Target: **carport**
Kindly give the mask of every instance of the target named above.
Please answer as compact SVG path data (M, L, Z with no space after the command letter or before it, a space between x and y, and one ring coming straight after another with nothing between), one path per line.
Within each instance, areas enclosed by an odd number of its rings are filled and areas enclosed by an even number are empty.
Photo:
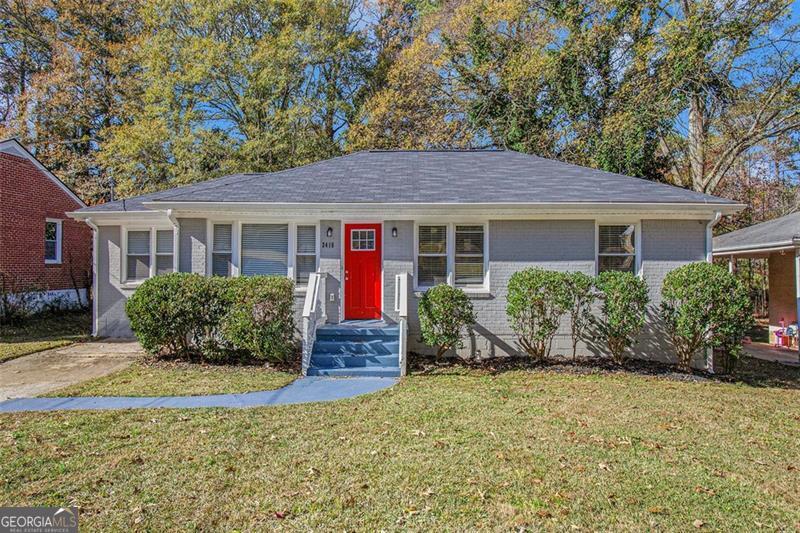
M769 320L769 343L775 343L775 334L783 325L788 325L797 321L800 304L800 296L798 278L800 271L800 213L794 213L783 217L721 235L713 239L713 257L727 259L732 272L736 269L736 259L745 259L749 258L768 259Z

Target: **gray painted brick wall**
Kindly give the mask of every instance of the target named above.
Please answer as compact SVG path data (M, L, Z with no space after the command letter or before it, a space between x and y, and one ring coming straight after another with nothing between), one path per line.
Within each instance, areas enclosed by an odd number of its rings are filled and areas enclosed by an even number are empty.
M648 322L643 331L635 348L639 357L652 360L675 362L674 350L670 344L657 316L661 300L660 293L664 278L668 272L688 263L705 260L706 228L708 221L694 220L642 220L642 273L649 286L650 304L648 308ZM701 366L702 357L698 357L695 362L695 366Z
M595 224L593 220L527 221L506 220L489 222L489 258L490 290L488 294L470 295L479 318L474 335L460 352L464 355L494 356L515 353L518 349L505 312L507 283L513 273L527 267L538 267L566 271L582 271L591 275L595 273ZM642 220L641 271L650 288L651 300L648 323L633 351L636 356L648 359L672 360L672 351L657 318L661 284L667 272L686 263L705 260L705 229L707 220ZM99 234L98 301L99 335L115 337L131 335L124 311L124 302L133 291L120 286L120 227L102 226ZM387 321L398 320L394 308L395 275L404 272L413 273L414 252L413 221L385 221L383 229L384 316ZM320 221L321 242L331 243L320 248L320 271L327 273L326 309L330 323L341 320L341 222L334 220ZM206 224L204 219L181 219L180 255L179 262L181 270L204 274L206 269ZM431 352L420 340L416 309L418 297L412 297L409 302L409 346L414 351ZM554 353L570 353L572 348L566 319L554 344ZM295 299L295 315L300 328L304 294L298 293ZM602 347L579 345L579 354L584 355L598 352ZM398 237L391 237L392 228L397 228ZM328 226L332 228L332 238L326 235Z
M396 281L395 276L406 272L413 274L414 221L385 221L383 228L383 267L384 285L383 312L385 320L389 322L395 322L399 320L399 315L395 311L395 290ZM409 322L413 317L416 322L416 299L409 301ZM392 237L392 228L397 228L397 237Z
M178 219L179 227L179 271L205 275L207 268L207 244L209 241L207 234L207 220L202 218L183 218Z
M319 271L328 274L326 281L326 293L324 299L326 303L326 310L328 321L336 323L340 321L341 288L340 281L342 272L341 255L341 223L337 220L322 220L320 224L320 240L321 246ZM331 228L331 237L327 236L328 228Z
M97 335L104 337L131 337L132 335L125 310L125 303L133 290L122 288L121 281L121 230L119 226L100 226L98 236L98 267L97 280L98 284L96 296L97 300Z

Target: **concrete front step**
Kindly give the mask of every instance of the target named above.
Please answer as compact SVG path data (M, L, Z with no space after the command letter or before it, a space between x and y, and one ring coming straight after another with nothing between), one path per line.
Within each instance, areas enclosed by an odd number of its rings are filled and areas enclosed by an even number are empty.
M374 355L378 356L399 354L399 340L363 340L365 341L323 339L315 342L313 349L313 354L318 355Z
M323 368L309 367L307 373L308 376L352 377L400 377L400 367L376 367L354 368Z
M399 358L398 354L381 356L369 355L364 356L360 355L323 355L313 354L311 358L310 366L316 368L348 368L371 367L399 367Z
M381 321L353 321L339 324L322 326L316 330L316 337L307 374L311 376L350 376L395 377L400 376L399 359L399 326L389 325Z
M362 328L350 326L351 327L333 326L328 325L318 328L316 331L317 338L347 338L351 337L362 338L380 337L379 338L392 337L399 338L399 327L395 326L388 326L379 328L369 327Z

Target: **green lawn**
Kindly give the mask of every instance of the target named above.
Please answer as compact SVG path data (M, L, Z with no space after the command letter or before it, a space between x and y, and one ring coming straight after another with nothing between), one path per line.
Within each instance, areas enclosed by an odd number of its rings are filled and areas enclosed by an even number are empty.
M510 371L498 374L452 368L428 375L413 375L387 391L341 402L241 410L160 410L0 415L0 500L6 505L80 505L81 523L86 530L130 529L258 530L278 527L294 530L467 530L471 529L694 530L696 526L716 530L795 529L800 527L800 369L781 369L783 387L768 386L775 381L748 377L752 385L677 381L622 373L583 375L542 371Z
M221 366L186 363L166 362L148 360L135 363L126 369L113 374L79 384L48 394L47 396L137 396L186 395L236 393L277 389L292 382L298 375L278 371L262 366Z
M87 312L63 312L32 317L18 326L0 326L0 362L16 358L20 356L70 344L74 342L88 339L91 332L91 314Z

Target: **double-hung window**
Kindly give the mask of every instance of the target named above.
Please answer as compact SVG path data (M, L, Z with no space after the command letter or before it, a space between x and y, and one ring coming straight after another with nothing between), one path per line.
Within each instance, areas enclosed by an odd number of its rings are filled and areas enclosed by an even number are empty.
M421 224L417 226L416 273L416 287L423 289L445 283L468 289L486 289L486 225L481 223L457 224Z
M62 220L46 219L45 223L44 246L44 258L46 264L57 264L61 262L62 234Z
M174 269L174 230L156 230L156 256L155 260L156 268L156 275L172 272Z
M484 225L455 225L455 264L454 273L455 285L460 287L483 286L484 282Z
M448 244L447 240L448 230L448 225L419 225L418 230L418 238L417 273L416 278L418 287L429 287L448 282L448 262L447 258Z
M622 271L636 273L637 264L636 255L636 224L615 224L611 225L598 225L598 256L597 260L598 272L611 271Z
M127 236L126 281L140 281L150 277L151 256L150 243L151 245L150 230L132 230L127 232Z
M213 224L212 248L211 271L212 275L219 276L228 277L232 275L232 252L233 248L232 244L233 230L232 224Z
M295 275L298 285L307 284L311 273L315 272L317 267L317 227L313 225L297 225L296 230Z
M249 223L241 225L241 274L246 275L288 275L288 260L289 228L287 224L254 224Z
M174 231L170 229L160 229L151 228L147 229L126 230L125 253L125 281L130 282L142 281L156 275L174 271Z

